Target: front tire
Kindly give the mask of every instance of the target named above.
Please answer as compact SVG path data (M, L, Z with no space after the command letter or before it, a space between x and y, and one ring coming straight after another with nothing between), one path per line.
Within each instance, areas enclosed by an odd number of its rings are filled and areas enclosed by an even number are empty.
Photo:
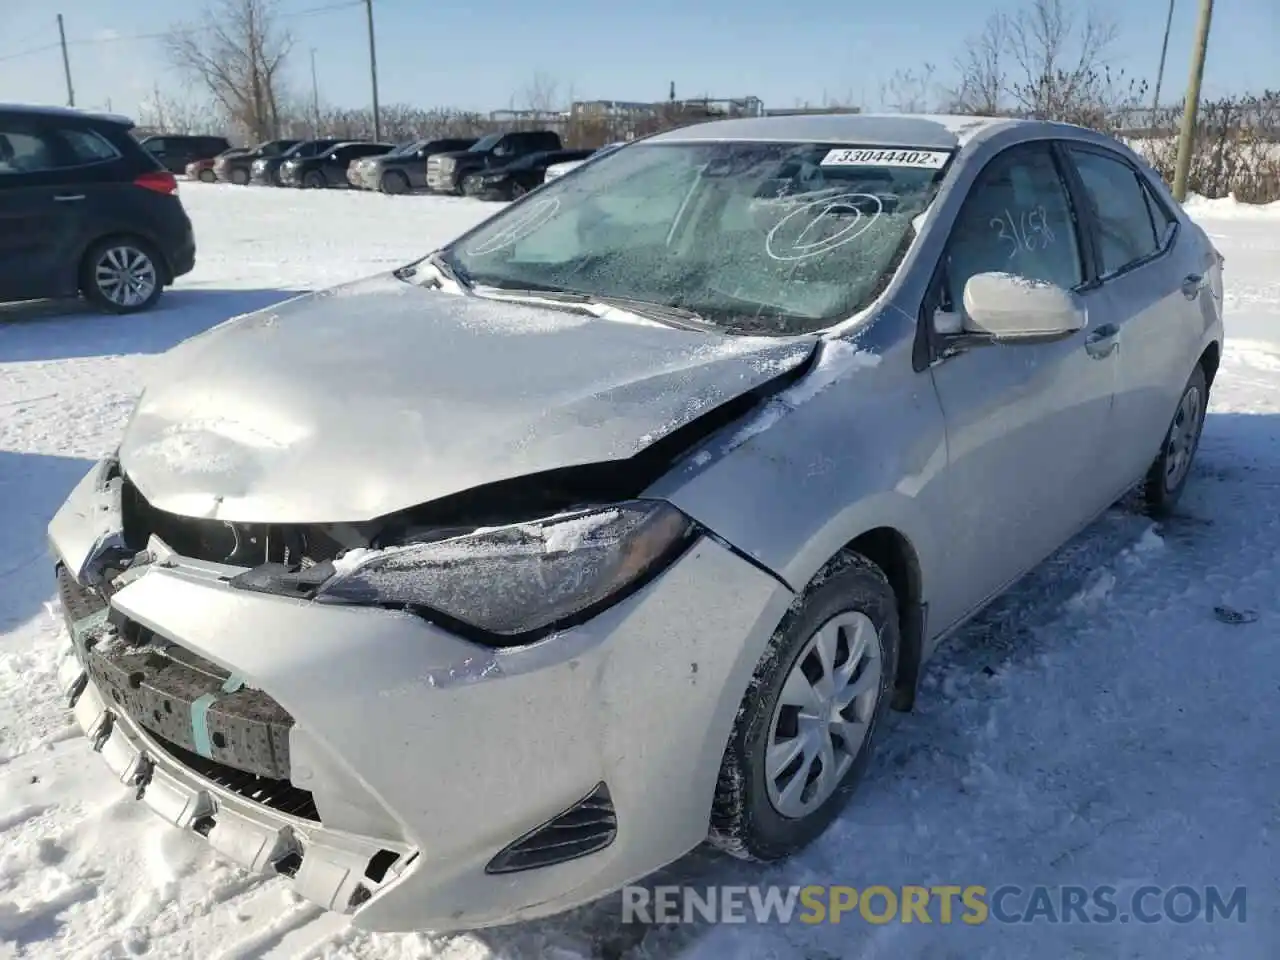
M150 244L136 238L118 237L103 240L93 246L84 259L80 279L81 291L87 300L102 311L115 314L132 314L150 309L160 297L163 287L161 261Z
M1186 485L1201 436L1208 398L1208 385L1204 368L1198 363L1183 391L1172 422L1167 432L1159 453L1150 467L1144 482L1144 496L1149 512L1156 516L1166 516L1174 511Z
M309 189L322 189L327 187L327 180L323 172L316 170L307 173L302 180L302 187Z
M210 168L199 171L198 178L201 182L208 183L212 183L216 182L216 176Z
M251 178L250 172L246 169L237 167L232 170L230 176L231 181L236 185L245 186L249 185Z
M710 841L740 859L769 861L797 853L823 833L844 807L867 769L884 715L889 709L898 657L899 633L895 593L881 569L860 554L846 553L836 560L825 577L816 579L784 618L754 674L744 698L722 763L713 805Z
M408 193L410 189L409 180L404 173L397 171L387 171L382 175L381 182L382 192L396 195Z

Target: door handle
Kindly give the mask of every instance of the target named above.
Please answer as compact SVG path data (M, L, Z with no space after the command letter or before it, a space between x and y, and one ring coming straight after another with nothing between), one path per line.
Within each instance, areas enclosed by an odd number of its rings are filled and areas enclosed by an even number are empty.
M1108 323L1098 327L1087 336L1085 347L1090 357L1094 359L1103 359L1111 355L1118 350L1120 345L1118 337L1121 329L1116 325Z
M1184 297L1189 300L1193 300L1197 298L1205 283L1204 277L1199 274L1190 274L1183 279L1181 286L1181 290Z
M81 194L77 195L56 195L52 198L57 202L67 202L80 201L85 199L85 195Z

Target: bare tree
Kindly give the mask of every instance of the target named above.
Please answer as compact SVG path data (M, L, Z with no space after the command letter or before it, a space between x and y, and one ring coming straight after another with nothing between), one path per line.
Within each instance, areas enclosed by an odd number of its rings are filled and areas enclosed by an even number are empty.
M552 76L539 70L521 93L517 108L543 114L561 110L561 103L559 99L559 82Z
M1008 89L1018 109L1032 116L1049 119L1067 119L1075 109L1101 92L1102 72L1108 70L1107 57L1117 37L1116 25L1095 10L1086 13L1083 23L1077 25L1076 17L1064 4L1064 0L1033 0L1030 5L1021 9L1008 20L1008 48L1019 75Z
M936 103L936 85L933 80L936 69L933 64L925 63L920 70L910 69L896 71L889 79L880 85L880 100L885 110L898 113L924 113L930 111Z
M139 132L151 131L174 134L206 134L220 132L227 127L226 118L220 115L218 107L212 102L164 95L157 86L152 96L140 105L138 122Z
M257 141L270 139L278 134L285 95L283 67L293 43L291 36L276 25L274 0L210 0L198 25L176 28L166 39L168 57L181 73L204 86L213 99L232 121Z
M1034 0L1012 13L997 12L989 18L981 35L968 41L965 53L955 61L959 85L949 92L950 108L958 113L1009 114L1069 122L1102 129L1114 129L1145 93L1146 85L1127 78L1122 70L1113 70L1108 60L1118 32L1114 23L1094 9L1079 17L1069 8L1069 0Z
M1009 85L1008 70L1010 31L1009 16L998 10L989 17L981 34L968 40L965 53L954 61L959 84L949 92L950 108L953 112L988 116L999 115L1004 108Z

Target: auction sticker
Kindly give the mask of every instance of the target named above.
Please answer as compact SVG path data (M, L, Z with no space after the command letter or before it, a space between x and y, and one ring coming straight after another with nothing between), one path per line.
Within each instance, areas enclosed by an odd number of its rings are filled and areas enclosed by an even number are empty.
M821 166L889 166L940 169L944 166L951 155L950 151L858 148L843 148L830 150L821 162Z

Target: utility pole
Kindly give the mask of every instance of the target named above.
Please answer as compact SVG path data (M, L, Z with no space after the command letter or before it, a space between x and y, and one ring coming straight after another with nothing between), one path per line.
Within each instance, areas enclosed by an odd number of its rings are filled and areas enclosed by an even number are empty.
M68 106L74 108L75 100L66 41L63 16L59 13L56 18L58 27L67 93Z
M1176 0L1169 0L1167 17L1155 86L1151 119L1151 124L1153 131L1157 123L1157 118L1159 107L1163 75L1165 67L1170 34Z
M1200 94L1212 16L1213 0L1201 0L1201 5L1189 80L1184 106L1173 185L1174 196L1180 203L1185 200L1188 175L1194 138Z
M379 106L374 25L372 0L365 0L367 18L371 80L374 133L374 141L381 141L380 110Z
M310 50L310 58L313 100L313 138L319 139L319 130L320 116L318 94L318 85L315 60L316 48L312 47Z

